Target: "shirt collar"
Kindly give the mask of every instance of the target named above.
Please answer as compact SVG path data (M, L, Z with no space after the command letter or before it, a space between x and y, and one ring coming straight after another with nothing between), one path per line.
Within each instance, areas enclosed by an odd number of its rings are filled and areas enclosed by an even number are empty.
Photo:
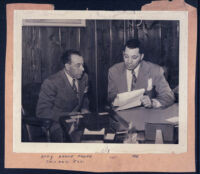
M73 79L66 71L67 70L64 70L65 74L69 81L72 86L73 81L72 83ZM75 78L75 80L76 80L76 79Z
M140 63L134 70L136 78L137 77L138 77L139 70L140 66ZM132 73L132 70L128 70L127 68L127 73Z

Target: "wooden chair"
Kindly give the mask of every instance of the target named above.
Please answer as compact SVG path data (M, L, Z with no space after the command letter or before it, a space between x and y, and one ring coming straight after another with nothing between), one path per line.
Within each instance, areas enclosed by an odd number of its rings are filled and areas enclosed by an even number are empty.
M40 88L41 84L39 83L32 83L25 85L22 90L22 137L22 142L51 142L50 129L53 123L53 120L49 119L41 118L36 117L36 108L39 95Z

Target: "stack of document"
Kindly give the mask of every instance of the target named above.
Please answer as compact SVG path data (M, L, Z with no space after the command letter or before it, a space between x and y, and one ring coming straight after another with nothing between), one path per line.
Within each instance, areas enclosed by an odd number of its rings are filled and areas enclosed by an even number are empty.
M90 130L86 128L85 128L83 133L82 142L94 142L92 141L96 142L94 141L100 142L98 141L103 141L105 132L105 128L103 128L100 130Z
M142 105L141 104L141 96L142 98L145 91L144 89L138 89L140 90L136 90L128 92L121 93L117 94L117 96L114 101L113 104L113 106L118 106L117 111L131 108L138 106Z
M89 130L86 128L85 127L83 135L104 135L105 131L105 128L101 128L103 129L97 131L95 130Z

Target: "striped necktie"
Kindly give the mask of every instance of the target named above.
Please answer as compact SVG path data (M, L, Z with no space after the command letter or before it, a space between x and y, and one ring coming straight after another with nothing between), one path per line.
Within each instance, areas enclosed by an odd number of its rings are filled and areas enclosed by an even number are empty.
M76 81L76 79L73 79L72 82L72 87L75 93L77 93L77 88L75 83Z
M131 91L135 89L136 82L137 80L134 70L132 70L132 80L131 87Z

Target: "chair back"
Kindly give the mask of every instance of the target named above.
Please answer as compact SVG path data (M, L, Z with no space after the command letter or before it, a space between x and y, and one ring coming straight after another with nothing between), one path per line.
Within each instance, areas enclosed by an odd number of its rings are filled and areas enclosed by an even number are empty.
M25 112L25 115L28 116L36 116L36 109L37 103L39 96L40 89L41 85L41 83L32 83L25 85L22 90L22 105Z
M41 83L32 83L25 85L22 89L22 141L27 142L45 142L46 140L46 136L44 132L42 127L31 125L33 124L28 124L23 120L28 117L32 118L36 118L36 109L37 103L39 96L40 89L41 85Z

